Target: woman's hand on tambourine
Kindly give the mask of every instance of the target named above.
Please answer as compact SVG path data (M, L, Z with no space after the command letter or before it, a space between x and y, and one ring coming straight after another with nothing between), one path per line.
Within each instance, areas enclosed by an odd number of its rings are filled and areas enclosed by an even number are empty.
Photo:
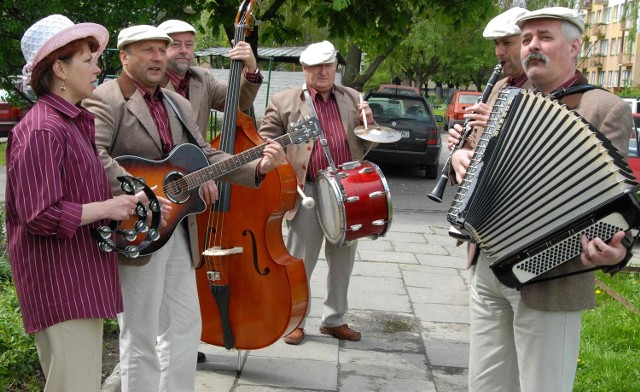
M106 219L116 220L119 221L127 219L132 215L134 215L138 200L137 196L131 195L119 195L121 196L116 196L111 199L104 201L102 206Z
M160 202L161 210L161 216L160 227L164 227L168 224L168 220L172 209L172 202L164 197L157 196L157 200ZM153 213L148 207L149 202L148 198L145 193L141 191L136 194L137 199L147 208L149 214L148 221L152 221L151 220ZM157 185L150 188L153 192L157 189Z
M595 238L590 241L584 234L581 239L583 250L581 254L581 260L583 264L588 266L605 265L614 265L623 261L628 251L622 243L622 241L625 237L625 231L617 231L607 245L601 238Z
M258 165L258 170L261 175L266 174L274 169L285 161L285 154L284 149L281 144L271 139L267 139L267 144L263 151L263 156L261 160Z
M121 195L104 201L88 203L82 205L81 221L80 225L84 225L96 222L103 219L107 219L119 221L127 219L133 214L135 214L135 209L137 205L138 199L135 195Z
M461 183L466 173L468 167L470 163L474 152L468 149L460 149L454 153L451 158L451 165L454 170L456 177L456 182Z

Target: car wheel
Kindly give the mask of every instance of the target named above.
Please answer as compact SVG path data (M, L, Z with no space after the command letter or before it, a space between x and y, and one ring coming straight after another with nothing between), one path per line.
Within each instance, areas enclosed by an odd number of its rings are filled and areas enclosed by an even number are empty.
M425 178L428 179L435 179L438 177L439 173L439 168L438 164L434 164L436 165L427 165L425 168Z

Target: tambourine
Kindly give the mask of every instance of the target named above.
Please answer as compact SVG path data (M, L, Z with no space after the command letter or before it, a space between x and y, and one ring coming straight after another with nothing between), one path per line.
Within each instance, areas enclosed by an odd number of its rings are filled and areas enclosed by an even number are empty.
M91 229L92 234L97 241L100 250L106 252L116 251L130 258L135 258L139 256L140 252L160 237L159 228L161 220L161 205L152 189L145 183L143 179L130 176L120 176L117 178L121 183L121 188L126 194L133 195L143 190L149 201L147 208L142 202L138 201L135 211L137 218L130 228L122 229L119 227L122 221L110 220L109 226L101 226ZM148 223L148 215L151 210L152 213L150 225ZM115 233L115 240L111 237ZM144 239L140 236L144 233Z

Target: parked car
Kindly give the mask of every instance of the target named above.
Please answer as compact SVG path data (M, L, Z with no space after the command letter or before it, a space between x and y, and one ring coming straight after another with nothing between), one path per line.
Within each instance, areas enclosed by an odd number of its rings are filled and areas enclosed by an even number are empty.
M442 120L440 115L437 119L427 101L422 95L374 91L368 93L365 97L373 113L373 117L378 125L393 128L401 133L402 138L394 143L382 143L370 151L367 158L376 163L383 163L414 166L418 166L425 169L425 178L437 178L439 171L439 159L441 148L441 138L436 121Z
M463 125L464 121L464 115L467 107L475 105L481 95L481 92L467 91L454 91L451 95L448 101L444 116L444 121L445 131L457 124Z
M13 106L7 102L7 92L4 90L0 90L0 137L8 137L9 132L13 127L14 125L18 123L22 115L22 111L19 107Z
M418 87L407 86L403 85L385 84L379 85L378 91L383 92L412 95L420 95L420 91Z
M629 142L628 161L630 167L637 181L640 182L640 140L639 136L640 128L640 113L633 113L634 123L634 128L631 135Z
M0 138L8 137L9 132L20 120L26 113L27 109L22 109L18 106L16 106L9 102L9 91L0 88ZM17 88L21 88L22 76L12 76L8 78L15 84Z

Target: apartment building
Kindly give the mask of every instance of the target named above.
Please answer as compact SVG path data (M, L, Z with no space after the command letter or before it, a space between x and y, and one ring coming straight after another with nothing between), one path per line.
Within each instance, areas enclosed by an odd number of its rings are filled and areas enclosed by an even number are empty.
M580 5L585 19L585 32L583 36L583 45L578 67L585 75L591 84L601 86L615 93L622 87L640 85L640 66L638 62L639 43L638 28L638 21L634 19L634 7L638 7L638 0L582 0Z

